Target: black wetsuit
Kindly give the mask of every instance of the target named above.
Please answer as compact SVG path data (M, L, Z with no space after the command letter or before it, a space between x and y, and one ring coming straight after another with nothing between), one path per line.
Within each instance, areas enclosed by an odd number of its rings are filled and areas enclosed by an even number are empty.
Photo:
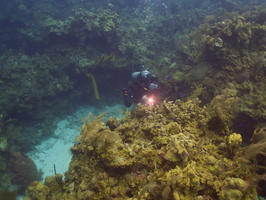
M157 77L155 76L150 76L149 78L145 79L141 79L141 77L138 77L136 81L130 85L128 89L125 89L123 90L124 104L126 107L130 107L133 103L139 103L143 100L143 96L146 95L148 95L152 93L157 93L158 89L159 88L157 88L153 90L150 89L150 85L153 83L157 84Z

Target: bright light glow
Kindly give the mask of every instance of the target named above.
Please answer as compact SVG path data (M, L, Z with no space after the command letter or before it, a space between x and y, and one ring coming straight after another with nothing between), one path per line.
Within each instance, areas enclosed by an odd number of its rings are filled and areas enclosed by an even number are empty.
M150 103L155 101L151 98L149 98L148 101Z
M154 99L152 98L148 98L148 103L149 105L153 105L154 103Z

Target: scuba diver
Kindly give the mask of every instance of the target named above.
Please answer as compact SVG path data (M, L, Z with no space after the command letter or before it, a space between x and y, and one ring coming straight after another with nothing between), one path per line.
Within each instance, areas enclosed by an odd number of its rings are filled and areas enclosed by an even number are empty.
M132 78L134 82L130 85L128 89L123 89L124 106L129 107L134 103L149 103L147 104L153 105L154 101L153 99L156 94L157 94L159 89L158 80L157 76L156 76L152 74L147 70L142 70L144 71L138 71L131 74Z

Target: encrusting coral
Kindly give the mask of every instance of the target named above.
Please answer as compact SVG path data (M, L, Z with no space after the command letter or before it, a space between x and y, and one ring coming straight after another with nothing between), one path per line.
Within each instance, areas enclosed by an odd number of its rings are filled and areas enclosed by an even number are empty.
M113 119L108 120L108 128L101 119L104 114L93 119L91 113L85 121L80 136L76 139L80 142L71 148L73 156L69 169L66 173L64 182L55 177L47 177L44 184L39 183L31 184L27 191L28 195L25 200L36 200L36 190L43 188L40 192L47 199L65 199L69 200L84 199L98 200L103 199L130 199L135 200L140 199L144 200L169 199L179 200L196 199L244 200L255 199L256 194L256 185L253 179L254 171L254 166L241 157L244 151L240 148L241 142L241 135L230 132L226 123L218 129L209 128L213 117L217 118L221 116L211 114L208 107L200 108L198 99L183 102L179 100L172 102L164 102L160 105L151 107L140 105L119 122Z
M27 156L26 156L19 152L10 150L8 153L7 159L7 163L8 169L11 172L12 176L12 183L16 185L17 185L19 194L20 193L24 193L27 187L31 182L39 179L39 174L36 166L34 162Z
M258 194L261 196L266 196L266 128L256 128L254 132L251 140L252 144L246 148L245 153L245 157L247 160L255 165L256 175L255 175L257 180L258 190Z
M107 32L112 31L115 27L115 21L117 17L117 14L109 9L100 10L98 13L91 12L85 9L81 8L73 10L74 14L63 21L53 19L53 18L49 17L45 20L44 25L49 28L50 32L54 32L58 35L64 34L68 34L70 32L76 33L76 35L80 31L84 31L84 29L91 31L96 32L100 30ZM81 26L80 24L81 24L85 23L85 27ZM73 24L75 24L76 29L73 29ZM80 29L78 32L77 29Z
M266 31L265 20L262 20L262 16L265 16L265 8L261 7L256 7L248 11L244 11L240 14L236 12L231 14L227 13L228 16L224 16L224 20L212 24L208 19L189 37L185 36L181 39L177 36L178 41L177 48L182 52L184 57L190 60L191 68L186 74L186 78L187 84L190 84L193 91L188 95L191 97L198 97L202 100L209 103L215 94L219 93L225 88L230 87L235 89L239 98L238 108L241 113L255 120L265 119L265 103L266 96L264 91L265 85L266 62L265 46ZM179 43L184 43L186 40L186 45L180 45Z

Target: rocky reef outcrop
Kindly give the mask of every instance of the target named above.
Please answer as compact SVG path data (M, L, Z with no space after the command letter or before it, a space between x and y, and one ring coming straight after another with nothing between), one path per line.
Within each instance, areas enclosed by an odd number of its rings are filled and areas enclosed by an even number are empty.
M101 120L101 116L94 118L90 114L85 121L80 135L77 140L80 141L71 148L73 155L72 161L63 181L61 175L46 178L45 183L37 182L32 183L28 189L28 195L24 200L47 199L130 199L134 200L139 199L147 200L164 199L173 199L177 200L194 199L246 200L255 198L257 194L257 174L253 165L245 155L245 149L241 148L242 136L238 133L231 132L229 126L233 113L229 112L236 102L230 95L223 94L219 96L208 106L200 108L198 99L183 102L179 100L172 102L164 102L160 105L150 107L141 105L119 122L111 118L107 126ZM224 101L230 102L226 107L222 107Z

